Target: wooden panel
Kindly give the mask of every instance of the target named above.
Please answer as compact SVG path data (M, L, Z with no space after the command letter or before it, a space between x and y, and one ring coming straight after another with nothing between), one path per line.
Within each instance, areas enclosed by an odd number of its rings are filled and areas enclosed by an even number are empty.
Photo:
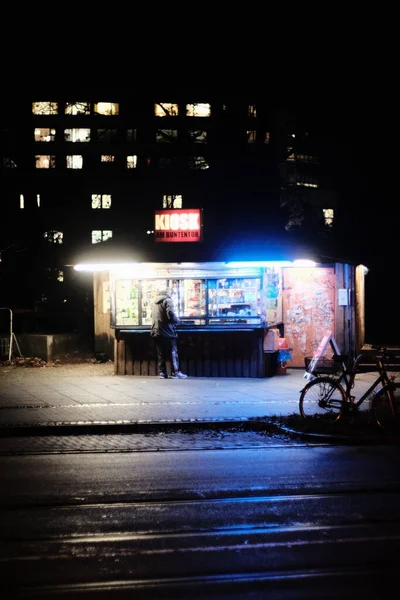
M134 368L133 367L133 361L131 344L127 343L125 345L125 357L126 367L125 369L126 375L133 375Z
M359 353L365 342L365 282L364 265L357 265L355 273L355 327L356 349L356 353Z
M117 342L117 374L120 375L125 375L126 373L126 362L125 355L126 357L125 348L125 340L120 338Z
M112 360L114 357L114 344L115 334L114 330L110 328L110 312L108 300L105 296L108 294L109 276L108 272L98 272L93 274L94 313L94 345L95 353L104 353Z
M178 348L180 363L180 369L191 377L264 377L264 365L262 347L262 331L244 332L227 332L181 332L178 341ZM158 376L156 348L154 342L150 337L143 334L136 333L118 332L117 355L118 373L139 376ZM168 373L171 369L171 364L167 362Z

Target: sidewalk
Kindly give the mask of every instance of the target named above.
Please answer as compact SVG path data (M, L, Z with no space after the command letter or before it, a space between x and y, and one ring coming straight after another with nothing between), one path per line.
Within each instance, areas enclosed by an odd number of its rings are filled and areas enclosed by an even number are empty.
M262 417L287 415L299 412L298 404L301 390L307 382L302 369L287 369L287 374L264 379L242 378L188 378L184 380L161 380L156 377L117 376L113 374L113 363L101 364L76 364L36 368L0 367L0 430L4 436L16 429L59 428L109 428L113 427L191 424L239 423ZM355 391L356 399L362 394L374 379L373 372L358 375ZM364 403L363 408L369 408L368 403Z

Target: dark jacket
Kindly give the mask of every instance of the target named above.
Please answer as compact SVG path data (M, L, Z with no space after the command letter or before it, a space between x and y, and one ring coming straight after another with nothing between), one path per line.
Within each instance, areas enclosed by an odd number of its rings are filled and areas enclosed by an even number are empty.
M150 334L153 337L161 336L174 338L178 337L176 330L175 325L179 323L179 319L174 311L171 297L170 297L166 291L155 298L152 307L152 326Z

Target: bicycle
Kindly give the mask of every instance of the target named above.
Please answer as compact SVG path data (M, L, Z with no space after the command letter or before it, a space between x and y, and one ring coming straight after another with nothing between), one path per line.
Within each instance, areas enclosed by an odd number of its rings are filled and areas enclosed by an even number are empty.
M359 354L348 366L345 356L335 355L332 360L311 372L314 378L305 385L301 392L299 403L300 413L304 420L316 416L328 423L333 423L339 420L343 415L356 413L363 402L372 395L371 409L377 424L383 430L391 430L399 424L400 410L400 394L396 391L400 390L400 383L395 382L395 376L389 376L387 370L386 363L390 356L385 347L373 347L376 352L376 365L379 375L365 393L356 401L351 392L355 384L355 376L360 373L359 366L365 355L364 353ZM382 383L382 387L378 388Z

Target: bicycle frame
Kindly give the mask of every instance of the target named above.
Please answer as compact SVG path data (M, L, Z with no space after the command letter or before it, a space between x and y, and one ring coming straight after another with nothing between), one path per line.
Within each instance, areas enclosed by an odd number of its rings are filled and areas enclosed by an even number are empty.
M342 386L345 393L346 399L356 410L370 395L381 383L384 386L389 386L394 385L387 373L383 360L383 354L377 356L376 365L378 368L379 375L368 389L359 399L356 403L355 401L355 397L350 394L355 384L355 377L359 372L358 367L364 355L361 353L356 358L353 363L351 370L346 369L336 381L340 384L343 380L346 384Z

